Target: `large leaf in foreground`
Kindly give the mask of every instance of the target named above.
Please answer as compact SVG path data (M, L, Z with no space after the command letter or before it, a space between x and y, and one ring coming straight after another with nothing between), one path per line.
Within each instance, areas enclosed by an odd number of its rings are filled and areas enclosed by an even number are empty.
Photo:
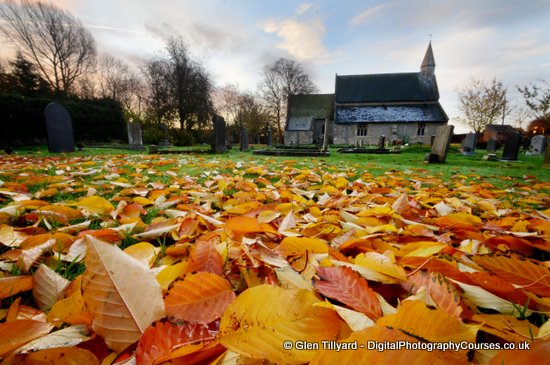
M296 364L309 362L315 351L294 349L284 350L283 343L287 341L305 341L318 343L323 340L335 340L341 322L334 311L313 305L320 302L311 291L300 289L294 289L286 290L279 287L267 285L261 285L248 289L239 295L227 309L222 318L220 327L221 335L221 343L230 350L246 356L258 359L265 358L274 363L287 363Z
M142 333L152 322L165 316L164 304L161 289L153 273L143 266L136 260L124 253L117 247L87 236L86 270L83 283L83 293L84 299L93 319L93 328L96 333L104 337L105 341L110 348L116 351L121 351L138 340Z

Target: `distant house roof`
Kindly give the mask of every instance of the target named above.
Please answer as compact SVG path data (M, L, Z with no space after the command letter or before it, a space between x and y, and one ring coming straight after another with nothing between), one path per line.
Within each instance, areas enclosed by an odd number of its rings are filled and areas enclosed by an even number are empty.
M334 104L334 94L311 94L307 95L293 95L289 97L288 104L288 112L286 130L289 131L305 131L311 129L311 124L314 119L321 119L328 118L332 119Z
M352 106L339 106L336 108L335 119L336 123L350 123L373 122L446 122L448 118L440 104L436 103L429 103L406 105L374 105Z
M336 75L336 92L335 99L336 103L356 103L415 102L438 101L439 95L437 84L434 77L432 81L424 76L420 73L416 72L414 73L401 73L379 74L355 75Z

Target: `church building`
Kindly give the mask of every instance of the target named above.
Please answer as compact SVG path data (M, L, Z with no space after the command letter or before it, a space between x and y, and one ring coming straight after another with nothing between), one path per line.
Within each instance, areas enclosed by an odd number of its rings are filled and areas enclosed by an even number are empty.
M334 94L293 95L289 97L288 103L287 120L285 128L285 144L301 144L318 143L323 139L325 118L329 118L329 141L334 144L358 145L377 144L381 135L385 135L388 142L398 141L429 144L431 135L435 135L437 127L448 124L448 117L439 102L439 93L435 75L435 64L432 47L430 42L420 67L421 72L354 75L336 75Z

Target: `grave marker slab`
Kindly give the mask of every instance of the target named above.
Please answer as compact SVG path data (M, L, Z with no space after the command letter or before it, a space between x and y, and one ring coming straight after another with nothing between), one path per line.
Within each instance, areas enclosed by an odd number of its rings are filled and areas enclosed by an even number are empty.
M477 134L475 133L468 133L462 142L461 149L461 153L464 155L471 155L475 154L475 150L477 139Z
M75 149L72 122L70 115L66 108L61 104L54 102L47 105L44 111L46 122L46 126L49 152L57 153L66 152L74 152Z
M546 140L545 136L541 135L538 135L533 137L532 136L531 143L529 148L529 152L532 154L539 155L543 153L545 149L546 145Z
M212 150L217 153L221 153L226 151L226 127L224 118L218 115L213 115L213 133Z
M518 133L512 133L508 135L508 136L505 142L503 153L502 160L511 161L516 161L518 157L519 150L521 145L521 135Z
M142 133L141 129L141 125L138 123L130 123L130 121L127 125L128 139L128 143L131 148L138 149L143 149Z
M248 129L243 127L242 129L241 127L240 144L240 151L241 151L245 152L249 150L249 138Z
M451 139L453 134L454 126L450 125L442 126L437 128L435 138L433 142L431 153L426 157L426 160L431 163L445 163L449 148L451 143Z

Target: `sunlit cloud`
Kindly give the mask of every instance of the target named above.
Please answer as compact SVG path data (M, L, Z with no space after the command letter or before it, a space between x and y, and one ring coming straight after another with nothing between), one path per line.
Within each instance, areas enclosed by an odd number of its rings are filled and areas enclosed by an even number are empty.
M297 8L296 13L297 15L301 15L307 12L311 9L313 8L314 4L312 3L303 3Z
M364 11L352 18L349 22L350 25L354 26L358 26L363 24L367 22L374 17L379 13L385 9L392 7L392 3L383 3L368 9Z

